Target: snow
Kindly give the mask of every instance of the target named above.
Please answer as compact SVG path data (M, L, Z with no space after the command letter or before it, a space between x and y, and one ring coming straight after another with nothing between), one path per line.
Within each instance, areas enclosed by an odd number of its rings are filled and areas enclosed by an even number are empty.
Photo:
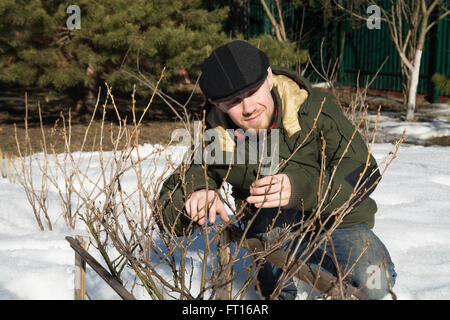
M434 104L429 107L416 112L417 121L406 122L400 119L398 113L388 112L383 112L379 118L377 127L383 134L397 136L401 136L405 129L407 133L407 139L412 138L418 140L425 140L435 137L450 136L450 104ZM376 114L370 114L365 118L372 122L376 119Z
M450 136L450 121L434 121L412 122L407 124L399 125L399 122L388 120L386 121L381 121L379 128L388 134L397 135L401 135L405 128L409 138L410 137L420 139L427 139L435 137L446 136Z
M372 196L377 202L379 210L376 216L376 223L374 231L385 243L389 249L398 274L397 282L394 290L400 299L450 299L450 253L448 249L450 242L450 216L447 214L450 202L450 172L448 168L448 160L450 160L450 148L443 147L404 146L399 150L398 158L394 161ZM390 145L377 145L375 155L382 155L389 151Z
M450 158L450 147L430 147L402 144L397 157L392 163L373 195L378 205L378 209L374 231L386 245L396 266L398 276L394 291L399 299L450 299L450 217L448 209L450 205L450 172L448 165ZM17 183L11 183L6 179L0 178L0 299L73 299L74 281L74 254L64 237L79 234L87 235L83 222L78 222L74 231L66 226L60 214L61 208L56 191L50 188L48 200L50 217L54 223L53 231L40 231L36 223L30 206L27 201L23 188ZM121 299L93 270L87 267L86 283L88 294L93 299ZM179 160L183 152L182 148L173 147L156 161L149 159L147 165L153 165L158 171L169 155ZM374 144L373 153L380 163L392 148L393 144ZM430 135L424 128L429 124L418 126L410 123L407 127L408 133L422 138ZM433 133L449 134L449 124L444 121L438 125L430 124ZM382 123L388 128L392 124L392 130L402 130L404 124L394 124L387 121ZM139 299L147 298L143 290L137 286L133 294ZM88 251L102 263L101 256L92 248ZM92 154L77 154L85 163ZM90 177L94 176L99 167L90 166ZM131 177L125 177L123 185L132 184ZM142 152L149 152L154 146L145 145ZM246 298L257 298L250 291ZM305 292L299 292L299 298L305 297ZM131 275L125 274L126 279L132 279ZM198 280L194 274L194 282Z

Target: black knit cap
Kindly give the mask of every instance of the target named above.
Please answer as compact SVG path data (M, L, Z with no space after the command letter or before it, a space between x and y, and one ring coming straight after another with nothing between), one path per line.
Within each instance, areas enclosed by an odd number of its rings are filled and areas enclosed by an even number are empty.
M269 65L269 61L267 56L264 52L244 41L236 40L215 49L208 58L205 59L202 66L202 74L199 81L200 86L205 96L215 102L221 102L226 101L251 89L259 87L263 83L266 78Z

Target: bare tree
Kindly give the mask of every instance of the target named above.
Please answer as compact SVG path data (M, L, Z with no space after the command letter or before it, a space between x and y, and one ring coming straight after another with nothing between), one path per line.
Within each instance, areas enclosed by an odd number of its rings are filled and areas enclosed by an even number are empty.
M390 0L390 8L383 8L370 0L365 3L369 6L375 6L380 13L380 22L386 23L389 33L390 38L393 42L400 58L401 64L402 74L405 80L403 86L407 107L406 121L413 121L416 107L416 99L422 55L426 38L427 35L433 26L450 14L450 10L445 6L444 1L438 0ZM341 3L335 1L336 6L348 13L352 16L362 20L367 20L367 17L358 13L357 10L344 7ZM433 10L440 10L436 18L432 19Z
M368 106L365 105L369 86L376 80L376 79L387 60L387 57L380 66L372 78L367 78L365 83L361 87L360 78L360 70L357 74L356 86L350 97L350 101L346 102L343 101L341 95L341 91L336 85L339 72L339 68L342 57L345 40L345 35L341 40L341 47L339 57L334 61L325 61L323 49L324 41L326 39L322 39L320 50L320 65L316 66L308 54L309 64L313 69L325 82L335 101L341 109L343 113L352 124L354 126L358 127L361 135L366 143L369 143L371 136L369 130L369 122L366 118L361 126L359 123L364 116L364 112Z
M282 42L287 40L286 32L283 20L282 13L282 5L280 4L280 0L275 0L276 8L276 9L278 13L278 18L277 16L268 6L265 0L260 0L260 2L267 16L268 17L273 29L274 29L277 40Z

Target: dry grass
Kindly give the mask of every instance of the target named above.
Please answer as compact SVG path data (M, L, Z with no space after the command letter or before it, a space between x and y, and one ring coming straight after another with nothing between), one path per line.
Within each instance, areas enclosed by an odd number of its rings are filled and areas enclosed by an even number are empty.
M167 144L170 140L171 132L178 128L182 128L183 124L178 121L145 121L140 128L140 144ZM59 121L55 124L51 125L44 125L44 130L48 144L53 146L56 153L60 153L64 151L64 129ZM15 132L13 124L3 124L0 128L0 148L8 154L17 155L17 145L15 139ZM72 133L71 144L72 151L80 151L87 125L82 123L78 123L71 126ZM98 139L102 123L101 120L94 120L91 126L91 132L87 137L86 144L94 147L94 150L98 150L100 145ZM31 147L37 151L41 150L42 135L40 126L30 126L28 129ZM119 131L119 126L116 121L105 122L108 132L116 136ZM17 133L20 140L24 142L25 132L25 128L22 123L17 126ZM114 148L111 139L105 139L102 146L104 151L110 151Z
M434 144L441 146L450 146L450 136L444 136L442 137L438 137L430 138L429 141L430 141Z
M64 151L64 133L62 123L63 119L69 119L70 107L74 105L66 96L53 94L51 98L43 93L32 91L27 95L28 107L28 130L31 147L35 150L41 150L41 124L44 128L48 144L53 145L57 153ZM1 93L14 97L10 100L3 99L0 103L0 147L5 153L18 156L15 138L15 125L19 139L25 138L25 123L24 118L26 113L25 98L25 92L16 90ZM165 144L169 142L172 131L183 126L182 122L176 118L174 113L161 98L155 96L150 109L143 120L140 130L140 144ZM172 93L173 98L179 101L188 101L189 114L192 119L201 118L201 109L204 103L202 94L196 88L191 96L193 88L189 87L180 87ZM71 147L74 152L80 149L92 113L82 114L71 113ZM119 111L121 119L128 119L129 124L131 120L133 111L129 96L119 96L114 99L120 107ZM91 123L91 130L85 144L93 146L98 150L99 144L94 144L94 138L100 130L102 123L102 117L99 113ZM104 125L115 134L119 131L119 125L114 109L107 107ZM136 97L136 102L134 106L136 114L142 114L148 102L148 98ZM112 144L110 140L104 141L102 146L105 151L112 150ZM38 105L40 105L43 122L39 120Z

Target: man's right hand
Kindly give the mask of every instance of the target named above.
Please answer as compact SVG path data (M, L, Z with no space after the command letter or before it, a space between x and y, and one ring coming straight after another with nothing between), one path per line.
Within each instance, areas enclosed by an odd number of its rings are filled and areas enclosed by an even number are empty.
M185 203L185 207L187 212L190 216L192 220L196 222L200 225L203 225L206 221L206 203L208 200L209 212L209 219L211 223L214 223L218 212L223 221L228 222L229 220L228 215L225 209L224 205L214 190L200 190L191 194Z

